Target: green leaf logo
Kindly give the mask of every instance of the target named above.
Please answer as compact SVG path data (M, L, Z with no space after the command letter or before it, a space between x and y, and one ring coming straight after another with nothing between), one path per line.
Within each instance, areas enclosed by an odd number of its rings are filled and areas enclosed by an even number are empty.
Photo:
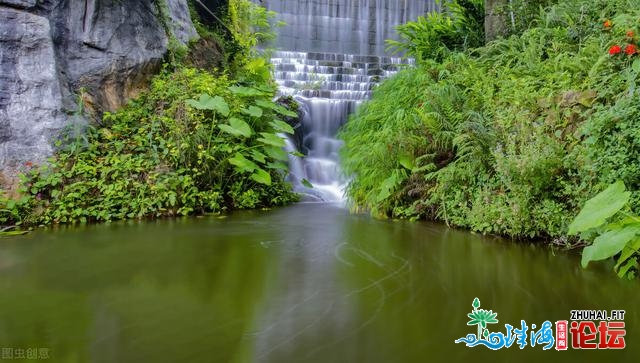
M488 332L483 330L487 329L487 324L493 324L498 323L497 314L490 310L479 309L480 305L480 300L477 298L475 298L472 305L474 309L468 316L471 320L466 324L470 326L475 325L479 326L477 335L478 339L482 339L483 336L488 336Z

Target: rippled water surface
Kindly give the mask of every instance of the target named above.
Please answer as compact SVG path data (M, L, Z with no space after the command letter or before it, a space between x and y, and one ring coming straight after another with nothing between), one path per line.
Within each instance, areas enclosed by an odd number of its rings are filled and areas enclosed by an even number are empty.
M604 266L582 270L577 257L534 246L510 243L426 223L379 221L327 204L301 204L281 209L236 213L230 216L124 223L36 232L23 237L0 240L0 348L48 348L51 362L417 362L470 361L539 362L543 359L568 362L635 361L640 351L639 284L619 280ZM504 324L518 325L521 319L540 325L544 320L568 320L571 309L626 309L627 349L620 351L542 351L540 346L492 351L483 347L468 348L453 341L477 330L466 324L474 296L480 298L483 307L498 312L499 324L490 325L491 331L505 331Z

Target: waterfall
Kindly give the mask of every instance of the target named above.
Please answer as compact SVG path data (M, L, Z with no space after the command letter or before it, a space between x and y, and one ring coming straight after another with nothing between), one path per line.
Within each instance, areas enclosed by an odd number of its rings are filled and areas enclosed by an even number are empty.
M276 49L271 58L280 95L293 96L300 105L303 112L302 126L303 130L302 144L297 147L292 140L287 143L287 151L301 151L306 157L290 156L290 181L294 185L294 189L306 196L307 200L332 201L342 201L346 181L340 172L338 152L342 142L335 138L338 130L361 103L369 97L375 85L385 78L397 72L401 66L412 64L414 60L385 56L385 39L396 39L395 26L413 20L437 7L434 1L396 0L262 0L261 5L278 13L277 19L288 24L278 29L278 37L269 46Z
M385 55L385 39L396 39L395 26L417 19L421 15L439 8L434 0L261 0L260 4L278 13L277 20L284 22L288 25L278 29L278 37L271 46L276 49L285 50L294 50L329 53L372 55Z

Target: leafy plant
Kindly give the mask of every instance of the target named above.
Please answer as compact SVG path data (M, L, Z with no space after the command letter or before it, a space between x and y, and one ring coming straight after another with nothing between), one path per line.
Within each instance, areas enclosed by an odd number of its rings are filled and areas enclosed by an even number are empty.
M404 70L381 84L374 92L371 100L363 104L342 130L340 136L345 142L342 152L344 170L352 178L346 192L355 208L369 210L375 216L435 220L489 234L498 234L517 239L533 238L571 248L582 245L576 237L567 238L567 227L589 195L595 194L601 186L621 180L632 190L628 206L636 215L640 210L640 143L640 106L638 85L640 62L635 54L608 54L612 45L623 45L637 34L640 3L636 0L597 1L571 0L556 4L539 13L523 33L460 52L447 51L440 57L424 57L417 67ZM425 45L418 38L412 46L422 50Z
M484 44L484 0L447 0L442 3L442 9L438 11L433 11L425 16L420 16L417 20L400 25L396 28L401 40L387 40L388 49L397 52L405 51L410 56L420 60L432 59L440 61L452 51L460 51L479 46Z
M624 210L630 201L631 193L627 191L623 182L619 180L585 203L584 207L569 226L569 235L575 235L581 232L584 239L593 239L592 244L584 248L582 258L582 265L585 269L590 262L608 259L617 255L617 262L614 268L620 277L632 278L638 274L638 253L640 249L640 217L632 215Z

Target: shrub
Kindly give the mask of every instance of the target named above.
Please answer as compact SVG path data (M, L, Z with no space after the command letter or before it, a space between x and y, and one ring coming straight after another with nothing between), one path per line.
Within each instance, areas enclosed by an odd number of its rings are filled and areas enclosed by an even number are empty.
M275 90L267 85L237 86L224 76L190 68L181 68L156 76L149 91L118 112L103 116L104 127L92 128L80 139L63 139L59 144L60 149L47 165L31 170L23 176L23 193L31 197L31 209L37 212L29 217L31 223L61 223L99 221L129 218L153 217L224 211L229 208L250 208L280 205L294 200L295 196L283 179L287 156L280 148L284 142L274 133L292 131L286 123L276 120L279 114L291 114L287 110L271 101Z
M418 67L406 70L386 81L375 91L372 100L362 106L341 133L345 146L342 153L346 172L352 176L347 194L355 205L383 216L433 219L483 232L522 238L561 239L571 246L576 239L565 239L567 226L587 197L619 178L632 190L639 190L638 99L637 81L640 64L636 49L637 21L640 17L639 1L594 1L572 0L551 7L523 34L495 41L485 46L444 55L429 55ZM629 206L637 212L640 207L638 193L634 191ZM423 50L426 45L418 40L411 45ZM609 52L617 44L621 51Z

